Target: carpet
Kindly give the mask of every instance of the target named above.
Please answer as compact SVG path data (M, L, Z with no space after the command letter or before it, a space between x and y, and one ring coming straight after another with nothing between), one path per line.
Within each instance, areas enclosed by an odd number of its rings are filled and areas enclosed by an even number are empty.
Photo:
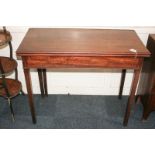
M39 95L34 95L35 106L37 118L37 124L32 124L31 116L28 104L28 100L27 96L20 95L13 99L12 100L13 106L15 114L15 122L12 122L10 111L9 107L6 100L0 97L0 128L3 129L150 129L155 128L155 112L151 113L147 121L143 121L141 120L143 108L141 103L135 105L131 113L129 121L127 127L123 127L123 119L127 102L128 96L123 96L120 101L117 96L100 96L78 95L50 95L44 99Z

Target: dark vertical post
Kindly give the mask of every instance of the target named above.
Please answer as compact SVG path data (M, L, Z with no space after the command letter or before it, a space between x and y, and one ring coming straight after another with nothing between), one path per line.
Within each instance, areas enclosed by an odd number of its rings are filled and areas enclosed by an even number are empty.
M123 69L122 72L120 86L119 95L119 99L121 99L122 98L122 94L125 80L126 74L126 69Z
M8 45L9 43L10 53L10 58L13 59L13 50L11 41L9 41Z
M43 69L43 73L44 83L44 87L45 95L48 96L48 91L47 84L47 80L46 69Z
M39 81L40 87L41 95L43 98L45 94L44 93L44 82L43 84L44 80L43 82L43 76L42 69L37 69L38 73Z

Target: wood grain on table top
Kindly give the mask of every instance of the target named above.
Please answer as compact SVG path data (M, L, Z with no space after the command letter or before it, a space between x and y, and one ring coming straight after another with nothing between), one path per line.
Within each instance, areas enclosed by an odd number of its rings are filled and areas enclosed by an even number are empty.
M142 57L148 57L150 54L141 41L134 30L122 30L114 29L116 30L108 29L88 29L68 28L30 28L27 33L22 42L17 50L17 56L38 55L51 55L57 56L62 55L66 55L73 56L71 55L86 56L135 56L135 53L130 51L130 49L135 49L137 52L137 56Z

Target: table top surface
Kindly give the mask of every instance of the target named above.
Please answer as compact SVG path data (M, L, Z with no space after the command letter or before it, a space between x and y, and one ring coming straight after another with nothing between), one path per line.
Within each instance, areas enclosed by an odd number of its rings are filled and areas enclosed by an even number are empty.
M141 41L134 30L122 30L114 29L116 30L108 29L89 29L69 28L30 28L25 36L18 49L17 50L17 56L43 55L52 55L50 56L56 55L54 56L66 55L73 56L71 55L86 56L135 56L135 54L140 57L148 57L150 54ZM131 49L137 50L136 51L136 53L131 51Z

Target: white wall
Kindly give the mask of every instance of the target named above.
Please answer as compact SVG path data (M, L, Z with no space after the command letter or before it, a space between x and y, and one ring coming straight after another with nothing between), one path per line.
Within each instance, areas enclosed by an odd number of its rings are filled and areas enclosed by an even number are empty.
M81 70L75 70L77 71L69 70L69 72L66 70L52 70L48 71L47 75L48 81L48 89L50 94L79 94L100 95L117 95L118 93L120 81L121 73L120 75L120 70L93 70L89 69L82 72ZM23 38L29 27L10 27L12 26L6 28L11 32L11 33L13 37L13 41L14 57L16 60L16 52L15 52ZM108 28L129 29L135 29L143 43L146 44L149 32L150 33L155 33L155 27L93 27L96 28ZM31 73L32 80L33 86L33 92L37 94L38 93L40 93L38 78L37 74L38 73L33 70ZM132 72L133 71L129 70L126 79L124 89L124 93L126 96L129 92L130 87L132 78ZM22 65L21 60L18 60L18 62L19 80L22 82L25 93L26 92L25 81L23 73ZM9 49L8 47L5 48L0 50L0 55L7 56L9 52L8 53Z

